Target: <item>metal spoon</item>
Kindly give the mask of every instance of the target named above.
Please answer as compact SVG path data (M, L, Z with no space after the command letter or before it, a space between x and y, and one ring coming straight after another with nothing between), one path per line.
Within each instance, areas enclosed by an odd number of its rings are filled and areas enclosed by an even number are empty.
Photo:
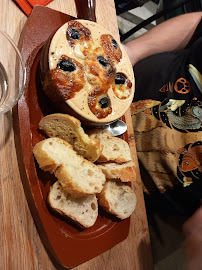
M127 130L127 126L126 123L118 119L117 121L111 123L104 126L104 129L108 130L111 134L113 136L117 136L121 135Z

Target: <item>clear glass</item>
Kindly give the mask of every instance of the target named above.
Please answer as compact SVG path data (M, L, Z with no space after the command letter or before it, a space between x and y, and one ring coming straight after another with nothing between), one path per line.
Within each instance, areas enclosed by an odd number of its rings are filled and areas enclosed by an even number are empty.
M6 33L0 29L0 115L8 111L16 105L20 98L24 90L26 79L26 72L25 65L23 61L22 57L17 47L10 37Z

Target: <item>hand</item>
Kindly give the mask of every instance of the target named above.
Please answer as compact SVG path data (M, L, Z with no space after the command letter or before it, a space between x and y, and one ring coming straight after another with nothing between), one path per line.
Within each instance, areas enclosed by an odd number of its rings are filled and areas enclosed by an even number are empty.
M187 258L188 265L188 269L193 270L202 270L202 207L200 207L194 214L194 215L185 222L183 226L183 231L185 235L185 240L183 244L184 252Z

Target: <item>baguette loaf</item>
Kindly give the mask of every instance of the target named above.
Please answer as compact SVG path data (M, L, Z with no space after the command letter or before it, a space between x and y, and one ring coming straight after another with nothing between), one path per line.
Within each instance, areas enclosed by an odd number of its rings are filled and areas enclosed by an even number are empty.
M97 218L98 214L98 205L96 195L91 195L80 198L76 198L74 197L70 194L65 192L60 183L58 181L54 183L54 184L50 189L47 201L50 207L55 211L66 217L71 219L81 227L83 228L87 228L93 226Z
M122 163L127 162L132 160L128 143L122 139L111 136L111 135L107 130L101 129L96 129L89 132L90 138L98 139L103 147L103 149L100 156L97 161L98 163L101 162L105 162L112 161L118 163Z
M100 168L99 168L94 164L77 154L69 143L59 138L48 138L38 143L34 146L33 151L35 157L41 169L55 174L65 191L71 194L76 197L93 194L96 193L100 193L106 180L105 176Z
M122 164L112 163L102 163L97 165L103 172L106 176L107 179L118 179L118 178L123 182L136 181L136 175L135 166L133 161L130 161Z
M135 209L136 205L136 196L133 190L128 186L121 182L115 181L107 181L102 191L98 196L98 202L100 206L108 212L114 215L123 220L129 217Z
M89 137L84 131L79 120L74 117L69 115L56 113L46 116L42 118L39 124L39 128L45 132L49 137L57 137L63 139L72 145L74 150L80 155L94 163L99 157L102 150L101 146L98 140Z

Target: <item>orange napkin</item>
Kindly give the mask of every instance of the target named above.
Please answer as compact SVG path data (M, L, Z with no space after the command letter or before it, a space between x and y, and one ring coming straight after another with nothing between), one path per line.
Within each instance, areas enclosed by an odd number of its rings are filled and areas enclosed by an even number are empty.
M28 16L29 16L32 10L32 8L26 0L13 0L20 9Z
M33 7L36 5L43 5L44 6L48 4L54 0L27 0L28 3Z
M13 0L20 9L28 16L29 16L31 12L33 7L36 5L42 5L44 6L53 1L54 0Z

